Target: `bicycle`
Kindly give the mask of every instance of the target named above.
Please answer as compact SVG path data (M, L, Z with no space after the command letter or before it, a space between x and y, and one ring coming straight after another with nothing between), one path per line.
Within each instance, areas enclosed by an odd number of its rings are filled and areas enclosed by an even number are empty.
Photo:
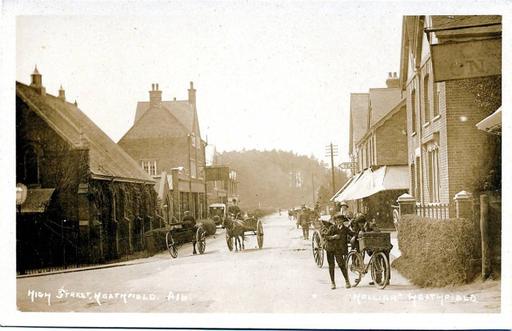
M393 246L390 241L390 234L381 232L365 232L359 236L358 240L359 244L359 249L353 249L348 253L346 264L349 282L352 287L358 286L362 278L366 273L370 272L373 281L375 286L380 289L384 289L389 284L390 272L389 252ZM371 257L367 265L363 262L365 254Z

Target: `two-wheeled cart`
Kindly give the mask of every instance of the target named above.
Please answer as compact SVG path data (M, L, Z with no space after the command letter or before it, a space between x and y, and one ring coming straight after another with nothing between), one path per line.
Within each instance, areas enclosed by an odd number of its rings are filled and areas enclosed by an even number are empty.
M204 254L206 246L206 240L207 234L205 230L202 225L196 225L190 228L182 227L178 227L183 224L181 223L175 223L169 224L173 227L166 234L166 246L172 258L176 258L178 255L178 247L185 243L192 241L196 241L196 247L199 254Z

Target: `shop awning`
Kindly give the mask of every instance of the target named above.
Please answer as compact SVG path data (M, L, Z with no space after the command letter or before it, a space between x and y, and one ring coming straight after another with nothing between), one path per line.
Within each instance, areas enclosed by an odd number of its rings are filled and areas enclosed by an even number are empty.
M52 196L55 189L51 188L31 188L33 189L28 189L26 201L21 205L21 213L44 213L50 201Z
M408 189L409 185L408 168L407 166L383 166L374 171L367 169L361 173L352 177L351 181L340 190L330 201L337 201L337 202L361 199L375 194L382 191Z
M495 112L476 124L477 128L481 130L496 134L501 134L502 122L502 108L500 107Z

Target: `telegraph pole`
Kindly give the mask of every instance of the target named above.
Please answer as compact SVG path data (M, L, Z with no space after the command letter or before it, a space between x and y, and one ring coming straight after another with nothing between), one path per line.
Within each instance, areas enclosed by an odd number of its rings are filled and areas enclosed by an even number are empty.
M332 142L330 144L326 146L326 157L330 157L331 161L331 165L332 183L332 193L333 197L336 192L335 180L334 163L334 156L338 156L338 147L337 145L333 145Z
M314 176L313 171L311 175L312 183L312 204L314 207L315 203L315 187Z

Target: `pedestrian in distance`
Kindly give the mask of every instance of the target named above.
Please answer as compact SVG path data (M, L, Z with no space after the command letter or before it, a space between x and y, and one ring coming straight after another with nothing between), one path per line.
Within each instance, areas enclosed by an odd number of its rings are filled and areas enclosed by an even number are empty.
M303 207L302 214L301 212L299 222L302 228L303 232L303 239L305 240L309 240L309 230L311 223L310 214L312 213L305 207Z
M191 213L190 211L185 211L184 216L182 220L182 225L184 229L188 229L191 230L195 229L196 225L196 221L194 217ZM196 237L195 234L192 238L193 250L193 255L197 254L196 249Z
M346 265L346 260L348 252L348 240L349 236L353 236L354 234L344 223L344 221L348 221L346 217L339 212L331 219L331 223L322 229L322 236L325 241L325 250L327 255L327 259L329 267L329 273L331 281L331 289L336 289L335 278L335 263L337 263L345 280L345 288L351 288L350 284L348 280Z

